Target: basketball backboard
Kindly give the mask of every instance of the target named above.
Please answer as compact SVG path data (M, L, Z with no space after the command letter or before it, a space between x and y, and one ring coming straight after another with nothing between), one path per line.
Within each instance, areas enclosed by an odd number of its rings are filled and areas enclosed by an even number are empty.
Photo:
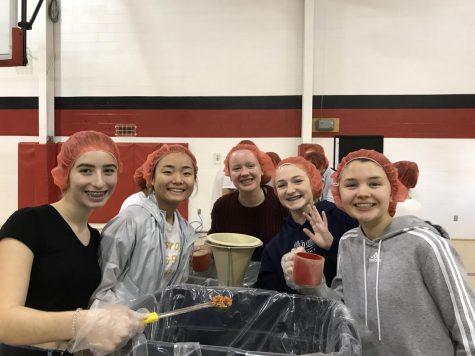
M0 67L17 66L27 65L24 59L24 43L23 39L25 38L22 30L18 26L18 19L17 15L18 9L18 0L0 0Z
M4 0L0 2L0 60L12 60L12 28L17 26L16 22L17 18L16 0Z

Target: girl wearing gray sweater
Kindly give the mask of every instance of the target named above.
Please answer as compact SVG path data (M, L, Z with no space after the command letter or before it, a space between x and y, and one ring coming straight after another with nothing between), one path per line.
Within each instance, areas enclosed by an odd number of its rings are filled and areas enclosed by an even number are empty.
M475 355L475 310L474 295L467 282L460 258L448 240L441 236L433 226L414 216L393 218L397 202L401 199L398 194L400 183L397 178L397 172L389 160L382 154L369 150L359 150L348 155L342 160L333 176L333 191L336 205L358 221L360 226L344 234L340 241L336 276L330 289L324 283L314 288L296 286L292 278L294 250L282 257L282 265L287 283L290 287L305 293L341 300L349 307L353 315L362 326L360 332L362 338L364 355L426 355L437 356L460 355ZM306 216L312 225L323 223L320 215L314 209ZM317 244L323 237L315 235L313 239Z

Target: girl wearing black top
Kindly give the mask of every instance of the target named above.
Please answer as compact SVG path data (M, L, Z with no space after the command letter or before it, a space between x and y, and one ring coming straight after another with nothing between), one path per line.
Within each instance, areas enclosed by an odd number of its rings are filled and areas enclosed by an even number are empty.
M98 353L111 352L143 329L143 315L119 305L101 309L85 310L91 295L99 283L101 277L97 257L99 232L88 224L89 217L95 208L104 206L116 187L120 165L118 148L108 136L95 131L83 131L73 135L64 143L58 156L58 165L52 171L54 182L62 191L63 197L53 204L21 209L12 214L0 230L0 343L0 355L59 354L66 348L72 352L87 348ZM24 345L19 347L10 345Z

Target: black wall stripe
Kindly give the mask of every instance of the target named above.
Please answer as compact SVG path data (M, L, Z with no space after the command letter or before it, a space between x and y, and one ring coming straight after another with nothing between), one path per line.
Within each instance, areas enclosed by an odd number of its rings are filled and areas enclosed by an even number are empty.
M409 109L424 108L432 109L445 108L475 108L475 94L458 94L456 95L342 95L317 96L313 96L313 109L389 109L391 108L398 109L411 108Z
M0 97L0 109L38 109L38 97Z
M238 97L63 97L55 99L55 105L56 109L192 109L196 110L213 109L219 110L240 109L301 109L301 96L240 96Z
M124 97L55 97L55 109L153 109L226 110L242 109L251 110L293 109L301 109L301 96L244 96L234 97L230 96L208 97L157 97L128 96ZM406 108L413 109L421 108L433 109L456 108L475 108L475 94L447 95L333 95L313 97L313 109L402 109ZM0 109L38 109L38 97L0 97Z

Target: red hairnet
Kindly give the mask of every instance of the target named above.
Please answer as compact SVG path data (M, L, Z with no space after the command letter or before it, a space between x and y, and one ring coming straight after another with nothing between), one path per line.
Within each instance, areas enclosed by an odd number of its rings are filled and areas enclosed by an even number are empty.
M281 160L280 156L276 153L271 151L270 152L266 152L266 153L271 159L274 165L274 167L277 167L278 164Z
M61 149L57 157L57 165L51 172L55 184L64 192L69 186L69 175L70 171L78 157L87 152L92 151L103 151L109 153L116 159L119 171L121 168L120 155L118 147L112 139L104 133L93 131L80 131L71 136L62 144Z
M162 158L171 153L183 153L190 157L192 161L193 166L194 170L194 176L196 180L198 170L196 158L190 150L183 146L178 144L165 144L159 148L148 155L146 161L142 165L142 170L143 178L146 182L146 186L150 192L153 188L153 181L156 167L158 163ZM134 177L135 180L135 174Z
M143 168L143 164L139 167L138 167L134 173L133 179L136 184L141 190L145 190L146 188L146 181L144 178Z
M316 199L320 197L322 191L323 185L321 175L314 165L310 162L302 157L298 156L299 157L289 157L279 162L276 170L285 165L292 164L303 170L309 178L312 190L313 198Z
M300 151L302 156L308 151L321 153L321 154L325 155L324 149L321 145L317 144L308 144L304 143L299 146L299 153Z
M399 161L394 163L394 165L398 171L398 175L400 182L408 188L408 189L413 188L416 186L418 180L419 172L418 166L415 162L411 161Z
M254 142L248 139L244 139L240 141L239 140L238 144L244 144L257 145Z
M341 174L345 167L351 162L355 160L368 160L376 163L382 167L390 183L391 189L391 199L388 210L390 216L394 216L397 203L400 201L404 201L407 194L407 191L398 179L398 174L396 169L386 156L374 150L360 149L360 150L352 152L343 158L339 164L336 171L333 173L332 178L333 183L331 188L335 202L338 208L344 210L341 200L339 189L339 185Z
M317 152L312 151L305 154L304 153L304 158L312 163L319 171L321 170L325 170L328 168L329 164L327 157L324 154Z
M270 157L264 152L260 151L256 145L244 144L238 144L231 149L228 153L225 159L224 164L224 170L226 176L230 176L229 165L229 161L231 154L239 150L247 150L252 152L257 159L263 173L261 180L261 184L265 184L270 181L275 171L274 165Z

